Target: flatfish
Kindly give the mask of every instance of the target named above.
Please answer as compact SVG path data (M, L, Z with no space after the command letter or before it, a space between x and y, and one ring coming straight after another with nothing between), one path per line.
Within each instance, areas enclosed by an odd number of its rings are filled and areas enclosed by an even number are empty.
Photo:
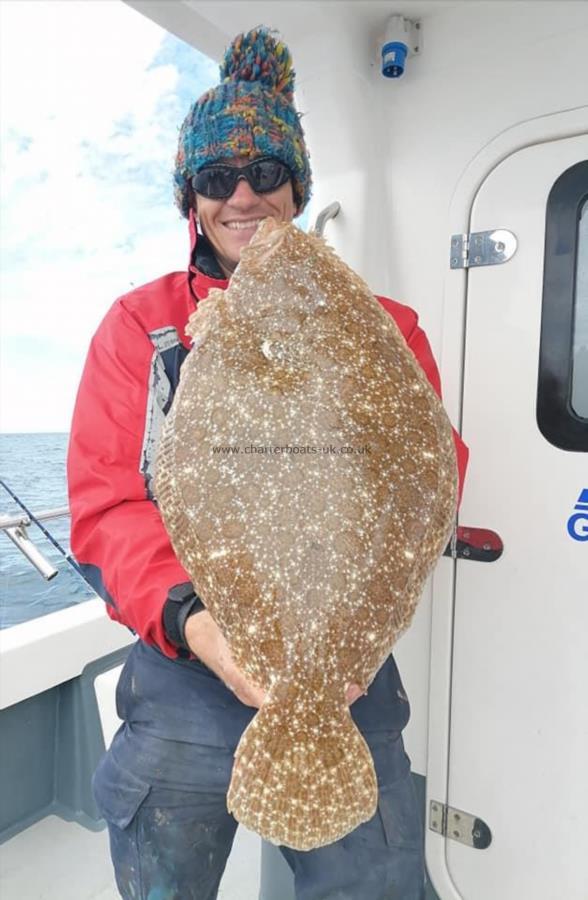
M193 341L159 445L155 490L161 514L179 559L190 574L196 590L227 639L236 662L267 694L263 705L247 727L236 750L227 806L237 819L269 841L305 851L336 841L376 814L377 782L371 753L351 717L344 693L349 682L367 688L412 617L425 581L449 539L456 511L458 473L451 425L439 399L396 324L363 282L319 236L267 217L245 249L226 291L212 290L190 318L187 331Z

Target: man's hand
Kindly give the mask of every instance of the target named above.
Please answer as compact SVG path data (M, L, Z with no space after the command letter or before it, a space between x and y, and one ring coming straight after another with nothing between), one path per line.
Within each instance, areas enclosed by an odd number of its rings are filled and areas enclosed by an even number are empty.
M223 635L215 621L207 610L202 610L187 618L184 631L186 641L191 651L223 681L235 694L240 701L246 705L258 708L263 704L265 697L265 691L259 687L251 683L234 661L228 645Z
M186 641L192 652L226 684L245 705L258 708L263 704L266 694L264 690L251 682L239 667L235 663L226 640L208 610L202 610L188 617L184 631ZM365 692L357 684L350 684L346 690L346 701L350 705Z

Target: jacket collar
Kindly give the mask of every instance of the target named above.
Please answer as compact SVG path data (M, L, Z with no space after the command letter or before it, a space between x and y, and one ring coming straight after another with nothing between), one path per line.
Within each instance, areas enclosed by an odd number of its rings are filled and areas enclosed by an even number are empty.
M189 214L190 254L188 270L188 280L190 291L196 303L200 300L205 298L211 288L227 289L228 280L224 275L218 263L212 246L206 237L198 232L194 212L191 208Z

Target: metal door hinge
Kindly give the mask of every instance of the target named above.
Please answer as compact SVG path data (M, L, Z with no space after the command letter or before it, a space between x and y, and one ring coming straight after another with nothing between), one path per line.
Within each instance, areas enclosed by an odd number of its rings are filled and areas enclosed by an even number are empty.
M467 268L501 264L509 260L514 254L517 248L517 238L513 233L505 229L494 230L452 235L451 239L450 258L450 269Z
M485 849L490 845L492 838L491 830L485 822L479 818L466 812L448 806L437 801L431 800L429 810L429 828L433 831L476 849Z

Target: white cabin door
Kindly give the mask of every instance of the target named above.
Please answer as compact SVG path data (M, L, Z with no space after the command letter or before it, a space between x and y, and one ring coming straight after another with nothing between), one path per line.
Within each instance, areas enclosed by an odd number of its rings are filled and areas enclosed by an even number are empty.
M491 829L491 844L482 850L445 838L447 872L462 900L588 900L588 162L588 135L528 146L503 160L482 183L472 207L471 233L504 228L515 234L519 247L507 263L468 269L468 281L462 434L472 453L459 523L497 531L505 547L501 558L491 563L457 560L447 805L479 817Z

